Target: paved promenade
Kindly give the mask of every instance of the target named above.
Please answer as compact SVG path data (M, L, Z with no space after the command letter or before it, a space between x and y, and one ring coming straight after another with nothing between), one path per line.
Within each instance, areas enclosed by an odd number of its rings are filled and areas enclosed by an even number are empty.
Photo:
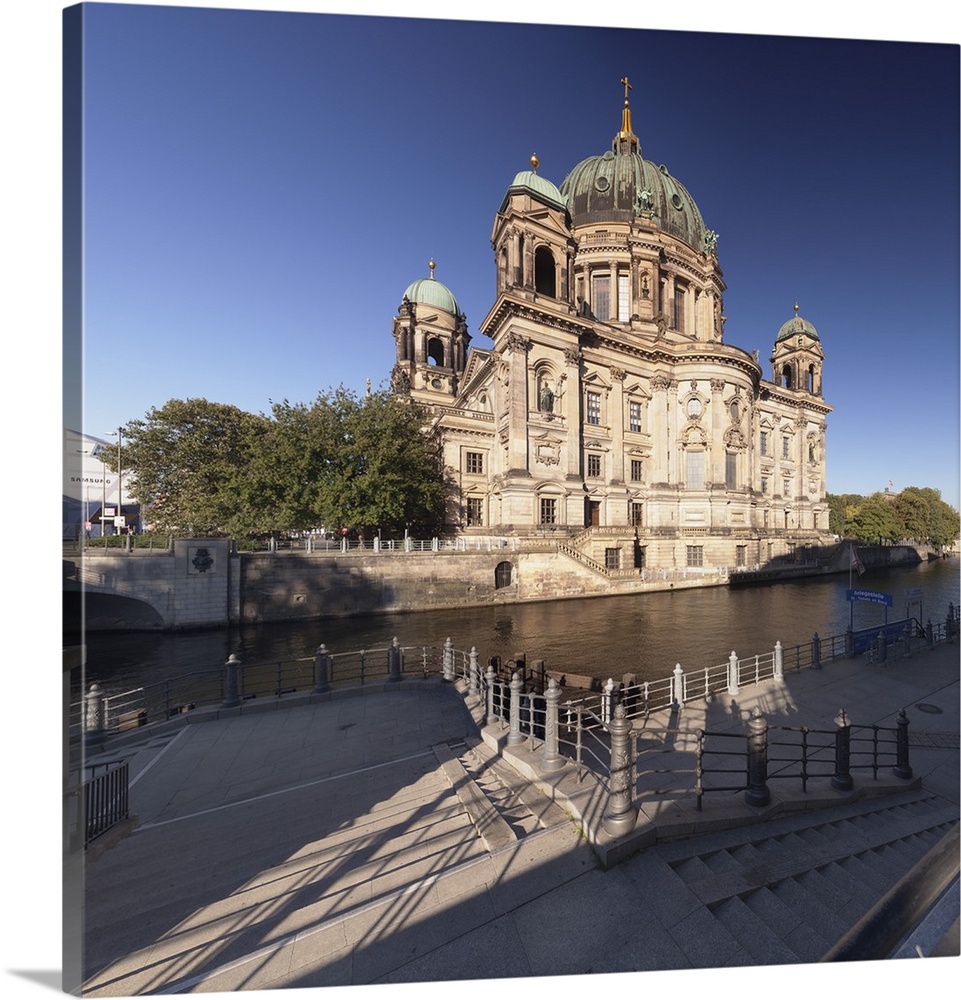
M702 916L676 894L663 858L645 851L606 871L559 803L540 793L480 741L476 719L452 686L430 681L386 685L384 690L183 726L165 733L141 734L124 749L109 747L106 756L131 753L131 807L137 827L88 863L86 896L87 996L130 996L145 993L209 992L740 966L752 960L701 931ZM681 727L739 727L757 705L773 724L830 728L841 706L855 723L892 725L899 709L906 708L914 734L926 734L928 747L912 746L911 765L923 783L956 817L959 798L959 646L949 645L881 666L845 660L714 698L709 704L684 706ZM658 803L642 821L668 823L693 814L690 799ZM503 802L499 815L484 811L487 798ZM744 810L728 805L733 824L745 821ZM945 945L957 955L957 921Z

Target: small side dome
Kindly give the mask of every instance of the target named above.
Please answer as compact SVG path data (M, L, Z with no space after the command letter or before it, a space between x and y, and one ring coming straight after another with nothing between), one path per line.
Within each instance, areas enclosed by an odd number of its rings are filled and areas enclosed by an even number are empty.
M815 341L819 342L819 336L815 328L811 323L799 316L798 312L799 306L795 304L795 316L782 325L776 337L775 343L778 343L798 334L803 334Z
M566 211L567 203L565 198L553 183L537 174L534 170L527 170L517 173L506 194L501 207L501 212L512 195L526 191L533 195L539 200L562 211Z
M461 312L458 304L454 296L447 286L434 278L434 269L436 265L433 259L429 262L431 273L429 278L416 280L409 285L405 291L403 297L414 303L441 309L455 316L460 316Z

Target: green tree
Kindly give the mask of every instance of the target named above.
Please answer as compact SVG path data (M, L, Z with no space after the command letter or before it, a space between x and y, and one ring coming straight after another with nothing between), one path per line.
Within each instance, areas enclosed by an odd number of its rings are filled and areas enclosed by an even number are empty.
M898 541L900 537L900 530L895 516L892 502L879 493L875 493L865 499L850 521L849 530L855 537L863 541L881 544L885 541Z
M447 490L442 472L438 442L426 429L426 414L416 404L385 391L378 391L360 399L342 388L332 396L320 396L317 404L329 406L336 421L336 442L323 477L318 482L315 510L326 525L356 529L364 534L378 530L398 535L408 528L417 533L432 533L440 530Z
M269 426L266 417L250 415L234 406L193 398L185 400L171 399L160 408L153 408L144 419L131 421L123 428L124 442L121 457L123 468L130 471L136 483L136 495L145 509L146 520L160 530L201 534L225 534L236 524L241 500L243 475ZM108 455L108 464L116 470L116 455Z

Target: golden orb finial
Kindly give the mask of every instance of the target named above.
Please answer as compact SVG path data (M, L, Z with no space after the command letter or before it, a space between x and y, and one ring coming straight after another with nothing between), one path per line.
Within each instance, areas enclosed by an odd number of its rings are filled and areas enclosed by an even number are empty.
M535 152L531 156L529 161L535 173L537 170L540 162Z
M430 276L431 280L434 280L434 271L436 264L432 256L432 258L429 261Z

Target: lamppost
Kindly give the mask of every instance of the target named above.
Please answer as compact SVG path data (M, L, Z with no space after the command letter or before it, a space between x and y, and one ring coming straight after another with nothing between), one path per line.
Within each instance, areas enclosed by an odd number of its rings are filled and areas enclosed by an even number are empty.
M122 461L121 457L122 441L122 427L118 427L116 431L107 432L107 436L117 436L118 440L117 449L118 479L118 501L117 506L118 516L123 517L122 502Z

